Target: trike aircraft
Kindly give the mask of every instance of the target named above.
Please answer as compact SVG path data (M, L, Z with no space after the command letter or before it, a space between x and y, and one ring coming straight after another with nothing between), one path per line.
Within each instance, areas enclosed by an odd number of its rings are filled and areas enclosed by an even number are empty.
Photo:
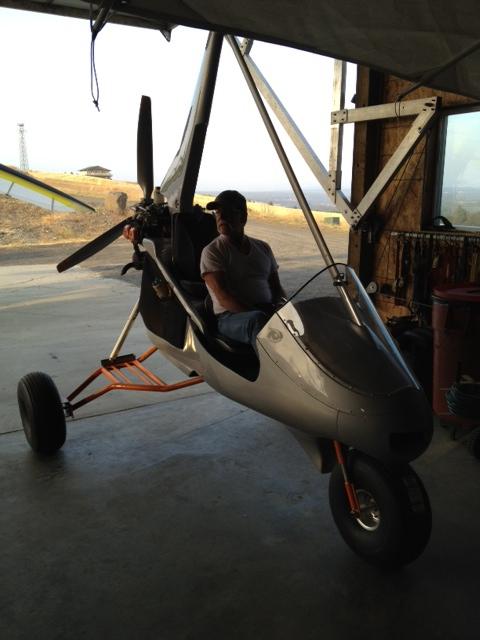
M191 110L179 150L154 199L151 99L142 97L138 124L137 177L144 196L133 214L58 264L60 273L84 261L124 233L134 245L134 266L142 271L140 298L133 308L111 354L63 404L52 380L45 373L30 373L19 382L19 405L27 440L35 451L51 454L65 444L66 420L80 406L115 388L166 392L205 381L218 392L287 425L322 472L331 473L329 496L333 517L345 542L369 563L384 567L397 567L416 560L428 542L431 530L431 508L423 484L409 464L425 451L432 437L432 412L425 395L384 326L359 278L348 265L335 264L282 146L259 91L259 74L248 58L252 40L239 41L226 30L210 32ZM294 294L271 317L257 337L256 349L230 341L218 333L199 270L200 252L217 234L213 216L192 204L211 107L221 49L225 40L232 48L326 266ZM415 126L396 160L381 177L363 207L353 208L338 188L332 190L349 223L356 225L426 129L436 110L436 100L402 102L400 115L416 115ZM138 314L142 317L153 347L137 358L134 354L119 355L125 339ZM177 384L166 384L146 368L145 361L157 349L188 377ZM104 389L78 401L77 397L101 375L110 382ZM104 3L97 17L100 29L116 3ZM391 117L399 105L386 105L376 117ZM317 162L321 183L332 186L332 179ZM132 383L125 373L138 376L139 383ZM349 116L341 104L338 118ZM294 131L301 147L306 142Z

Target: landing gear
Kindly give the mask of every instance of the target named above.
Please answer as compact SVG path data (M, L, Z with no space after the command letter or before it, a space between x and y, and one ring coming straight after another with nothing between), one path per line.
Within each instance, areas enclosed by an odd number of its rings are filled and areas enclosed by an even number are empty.
M411 562L421 554L430 537L432 521L430 505L426 492L420 480L413 470L407 465L399 469L390 470L384 467L378 462L366 456L354 453L346 463L350 482L354 488L358 505L356 512L351 509L345 490L344 477L340 464L336 466L331 475L329 490L330 505L335 522L346 543L360 556L370 563L383 568L396 568Z
M63 406L57 389L52 379L46 373L34 372L24 376L18 383L17 394L21 418L26 438L30 446L35 452L47 454L53 453L62 447L66 438L66 427Z

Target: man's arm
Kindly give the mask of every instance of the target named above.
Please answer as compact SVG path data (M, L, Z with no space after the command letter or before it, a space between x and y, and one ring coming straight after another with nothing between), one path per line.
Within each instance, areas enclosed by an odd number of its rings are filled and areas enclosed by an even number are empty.
M222 307L231 312L236 313L250 310L249 308L239 301L228 289L224 272L219 271L204 273L202 276L208 287L213 293Z
M275 268L271 273L268 281L272 294L272 298L274 303L278 303L287 298L286 294L282 286L278 274L278 272Z

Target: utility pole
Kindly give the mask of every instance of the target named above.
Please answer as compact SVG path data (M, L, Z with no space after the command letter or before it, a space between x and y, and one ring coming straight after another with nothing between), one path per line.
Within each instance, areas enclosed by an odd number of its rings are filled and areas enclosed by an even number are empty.
M18 126L19 142L20 169L21 170L26 172L29 170L26 144L25 135L24 124L19 122Z

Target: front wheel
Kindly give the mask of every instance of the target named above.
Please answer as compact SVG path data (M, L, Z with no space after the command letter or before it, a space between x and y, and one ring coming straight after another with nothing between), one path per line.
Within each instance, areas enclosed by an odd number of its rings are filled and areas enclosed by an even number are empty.
M66 428L65 417L61 400L54 382L46 373L34 372L24 376L18 383L17 395L21 419L27 441L35 452L47 454L53 453L62 447L66 438Z
M353 551L370 563L383 568L396 568L414 561L423 551L430 537L432 521L429 499L421 481L412 468L407 465L399 469L388 469L372 458L355 453L347 463L349 479L355 489L360 507L360 514L351 513L345 489L343 475L339 464L335 467L331 475L329 489L330 506L334 520L343 538Z

